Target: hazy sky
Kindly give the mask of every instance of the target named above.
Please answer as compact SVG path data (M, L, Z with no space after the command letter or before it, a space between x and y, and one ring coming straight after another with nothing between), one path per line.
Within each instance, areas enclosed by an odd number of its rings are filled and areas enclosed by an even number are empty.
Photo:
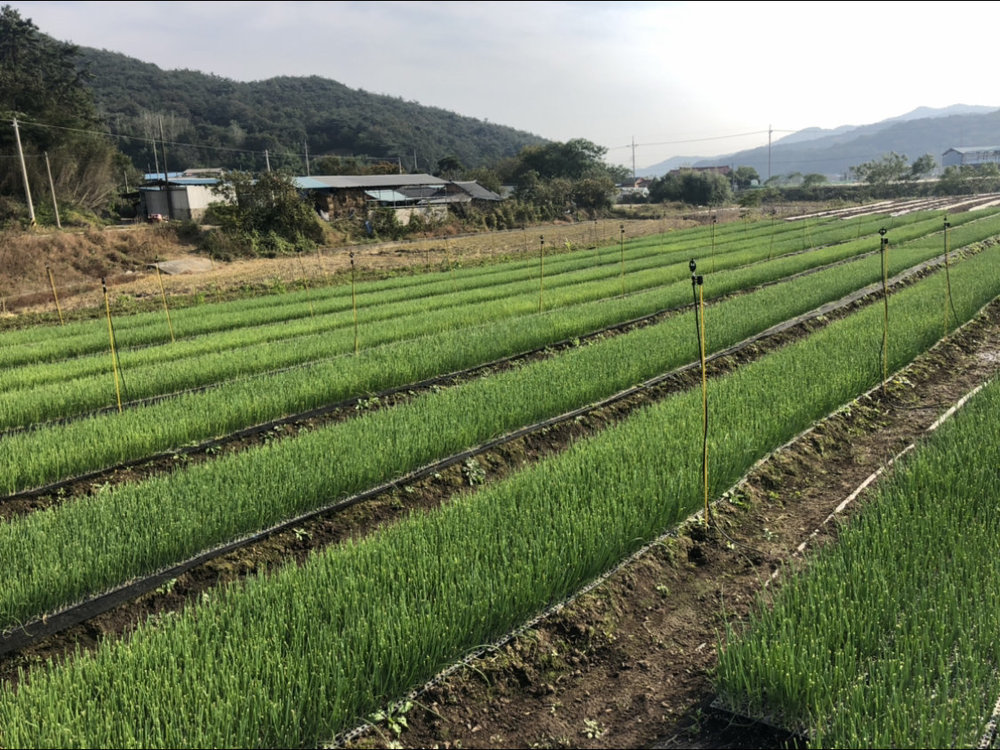
M801 128L867 124L908 112L919 106L942 107L954 104L997 105L995 49L977 29L996 29L1000 4L989 2L135 2L27 2L3 0L56 39L119 52L167 69L186 68L244 81L283 75L318 75L374 93L386 94L524 130L555 141L582 137L608 148L608 160L632 166L632 139L639 168L673 156L709 156L767 144L767 128L774 127L774 138Z

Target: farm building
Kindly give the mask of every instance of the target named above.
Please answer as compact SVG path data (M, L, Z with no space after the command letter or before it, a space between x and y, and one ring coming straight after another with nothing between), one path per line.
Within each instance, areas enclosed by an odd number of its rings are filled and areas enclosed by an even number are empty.
M197 221L203 218L210 203L224 200L214 189L219 183L222 170L213 169L179 171L167 174L165 178L163 174L148 174L144 176L144 184L139 187L140 215L148 217L157 215L176 220L192 220Z
M449 205L500 201L501 197L474 182L453 182L427 174L396 174L392 175L344 175L296 177L295 182L299 189L310 194L318 211L326 218L341 216L364 215L374 207L394 208L400 224L407 225L414 214L436 219L446 217Z
M985 164L990 163L1000 163L1000 146L971 146L969 147L953 147L943 153L942 162L942 167Z

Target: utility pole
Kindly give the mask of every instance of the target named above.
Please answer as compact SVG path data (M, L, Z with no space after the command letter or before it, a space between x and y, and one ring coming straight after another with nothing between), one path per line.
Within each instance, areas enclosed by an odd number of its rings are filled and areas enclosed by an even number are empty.
M160 136L163 161L164 188L166 195L167 215L167 219L173 219L172 202L169 184L169 177L165 147L165 140L162 122L162 116L158 117L159 123Z
M50 188L52 196L54 211L57 227L58 229L62 229L58 207L56 194L53 181L48 153L44 151L44 155Z
M308 141L307 138L304 142L306 172L306 176L311 176L310 172L310 168L308 148Z
M771 172L771 157L772 135L772 125L769 124L768 137L768 181L770 181L772 175Z
M632 169L633 187L635 186L636 178L636 169L635 148L636 150L635 139L632 135L632 143L631 147L632 151Z
M34 209L31 197L28 176L16 117L13 120L13 126L21 165L27 204L29 213L30 225L35 227L36 219Z
M269 173L271 172L271 168L269 160L269 154L267 149L265 149L264 153L265 157L266 167L267 172Z

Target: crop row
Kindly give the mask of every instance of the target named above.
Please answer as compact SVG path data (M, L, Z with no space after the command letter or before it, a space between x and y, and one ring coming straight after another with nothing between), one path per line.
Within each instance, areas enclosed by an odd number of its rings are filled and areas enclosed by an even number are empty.
M0 691L0 744L4 746L173 746L299 746L323 741L412 687L478 644L489 641L548 604L563 597L700 505L701 394L686 391L640 412L622 424L477 493L460 496L434 513L419 514L362 540L337 546L269 577L226 588L198 606L139 630L128 642L101 645L95 654L36 670L17 689ZM714 495L740 477L752 463L819 418L873 386L881 378L878 363L858 357L858 342L880 345L882 310L874 305L712 383L710 473ZM897 330L887 354L893 371L908 362L940 337L944 278L939 273L893 296L892 304ZM1000 292L994 249L956 265L951 274L957 318L963 322ZM277 446L262 452L278 487L298 483L305 468L339 466L344 443L312 448L307 434L293 441L295 460L282 464ZM227 505L227 510L252 503L252 491L240 489L241 476L230 469L197 505ZM121 533L145 524L128 506L114 509ZM156 539L186 535L189 530L167 523L149 527ZM183 495L180 485L194 470L173 476L163 487ZM66 571L86 560L86 553L67 551ZM404 434L377 445L387 451L408 442ZM165 495L151 492L138 506L159 505Z
M278 322L298 324L308 320L313 329L333 318L334 325L348 326L355 297L361 317L374 321L403 313L383 310L390 304L422 304L425 310L499 299L518 294L532 294L537 305L539 258L483 268L465 269L449 274L432 274L433 283L411 278L407 284L398 279L362 284L354 296L348 287L338 286L230 303L177 310L172 316L174 330L180 339L217 332L270 325L271 339L276 335ZM100 320L76 323L64 328L39 328L0 335L0 356L9 365L49 361L107 350L107 330ZM609 282L609 293L621 293L620 281L610 284L620 274L619 253L579 252L559 255L546 263L546 287L550 290L566 284L603 280ZM686 256L699 243L683 242L670 235L656 244L646 240L626 243L630 291L642 288L641 280L632 278L635 271L668 264L670 256ZM115 325L120 348L127 349L170 341L162 314L146 313L125 317ZM723 256L730 246L733 251L757 248L749 257L756 259L803 249L798 240L768 241L756 236L718 244L716 255ZM834 223L827 233L816 232L832 241L845 241L852 236L850 225Z
M734 708L756 715L768 713L809 736L817 747L977 747L1000 687L1000 640L997 636L995 603L1000 599L1000 518L996 507L1000 484L994 467L1000 466L1000 435L995 428L1000 414L1000 383L994 382L900 465L866 503L860 516L840 533L837 544L819 552L799 575L784 584L771 606L762 606L739 637L733 634L720 656L717 679L720 691Z
M410 404L368 414L283 443L232 456L176 474L102 493L50 511L36 513L0 528L0 555L13 569L0 596L1 626L21 621L191 556L203 550L378 484L422 465L496 437L515 428L574 409L694 359L696 351L688 319L674 318L652 327L589 345L557 357L419 398ZM775 286L722 303L711 310L710 340L713 350L723 348L879 277L878 258L871 258L853 268L840 268L801 278L787 287ZM54 454L53 464L86 451L86 434L81 422L80 443L65 440L23 452L19 458L26 465ZM71 575L64 575L66 553L78 558ZM131 519L127 529L119 528L122 517ZM168 534L151 533L151 529L170 528ZM35 436L12 436L11 443ZM868 359L877 362L875 350Z
M170 347L157 347L147 356L133 354L128 328L152 329L161 334L164 328L163 317L131 316L117 324L119 348L130 350L128 361L143 365L279 339L288 339L351 325L352 298L348 289L337 287L322 290L323 299L303 300L300 293L267 298L271 305L263 306L260 300L246 301L200 309L193 321L210 332L221 332L221 336L203 334L193 337L180 335L181 341ZM415 305L419 313L507 298L522 294L530 296L528 311L536 309L539 286L539 263L535 261L531 268L518 261L464 272L456 279L441 276L434 284L419 283L419 278L404 286L397 280L363 285L356 297L361 321L367 324L412 313ZM619 273L616 253L595 264L588 254L562 255L549 261L546 285L549 291L562 286L609 279ZM102 356L94 356L71 367L22 369L15 376L4 374L0 387L21 387L49 379L74 377L106 369L107 332L96 322L87 323L95 340ZM686 248L670 244L653 245L645 243L629 243L627 258L632 292L650 282L633 278L636 271L669 266L669 257ZM4 360L13 365L40 355L38 343L33 339L19 350L17 344L26 334L19 332L0 341L7 341ZM72 335L68 332L50 343L77 357ZM608 287L609 294L620 293L620 281ZM277 318L269 324L259 317L267 313ZM176 321L175 328L182 328L184 321ZM44 348L52 356L52 345Z
M171 363L158 361L157 352L146 351L148 364L137 365L127 358L124 378L128 399L148 398L331 358L353 351L354 330L342 327L287 340L272 340L232 350L221 333L207 341L196 340L180 345L192 350L191 355ZM19 368L26 372L23 381L46 380L33 388L17 388L16 373L5 377L7 387L0 397L0 429L10 429L107 408L114 403L115 391L107 357L78 360L92 370L103 363L104 373L56 380L58 370L67 369L71 375L77 371L75 363L47 364L40 375L39 368ZM435 334L464 338L483 330L483 321L532 317L537 309L537 299L522 295L483 305L470 305L429 312L386 306L381 315L393 315L377 326L366 324L365 337L368 347ZM631 294L646 306L610 304L605 299L599 327L627 319L613 314L619 309L638 310L641 315L684 303L687 296L686 278L688 274L686 261L635 273L631 283L641 287L652 287L652 293ZM753 267L715 275L714 294L724 294L754 283L763 283L871 248L851 242ZM549 294L554 312L580 321L570 337L590 332L577 305L614 295L617 281L570 285ZM999 216L971 223L953 231L956 246L995 234L1000 223ZM541 329L528 349L560 340L562 329L555 325L549 333ZM495 349L494 358L516 353L518 348ZM931 219L912 231L924 235ZM658 286L679 278L685 279L660 290ZM733 261L727 256L720 267Z
M544 343L580 335L659 303L682 304L691 292L686 283L655 292L533 316L517 322L465 330L460 337L448 333L366 350L360 357L344 357L293 371L230 383L206 392L188 394L120 414L112 413L6 436L0 443L0 491L8 494L159 453L306 410L410 383ZM719 323L709 342L711 351L721 349L795 315L799 315L880 279L879 257L864 257L718 304L711 313ZM648 334L635 334L625 340L635 353L628 367L595 365L602 374L590 381L597 391L581 392L579 384L565 390L566 396L599 398L695 358L685 321L668 321ZM709 277L709 298L785 276L807 264L838 257L838 245L810 255L785 258L733 272L720 272ZM898 273L938 254L940 240L929 237L890 255L889 273ZM977 233L1000 232L1000 216L978 229ZM613 344L603 344L587 356L594 357ZM568 409L588 403L577 400ZM660 342L658 346L646 345L645 340Z

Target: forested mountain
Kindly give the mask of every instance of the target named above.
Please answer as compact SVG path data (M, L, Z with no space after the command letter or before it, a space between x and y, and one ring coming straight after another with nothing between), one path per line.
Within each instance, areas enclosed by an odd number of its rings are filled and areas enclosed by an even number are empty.
M376 157L400 163L405 171L434 172L441 158L454 157L465 167L474 169L517 154L524 146L545 143L545 138L398 98L351 89L335 81L319 77L282 77L254 82L241 82L189 70L165 70L118 53L79 47L79 64L87 73L99 112L114 133L135 137L119 139L119 146L142 170L151 171L155 162L151 140L160 138L160 123L167 143L169 168L225 167L263 170L265 149L271 165L304 173L306 150L311 158L327 155Z

